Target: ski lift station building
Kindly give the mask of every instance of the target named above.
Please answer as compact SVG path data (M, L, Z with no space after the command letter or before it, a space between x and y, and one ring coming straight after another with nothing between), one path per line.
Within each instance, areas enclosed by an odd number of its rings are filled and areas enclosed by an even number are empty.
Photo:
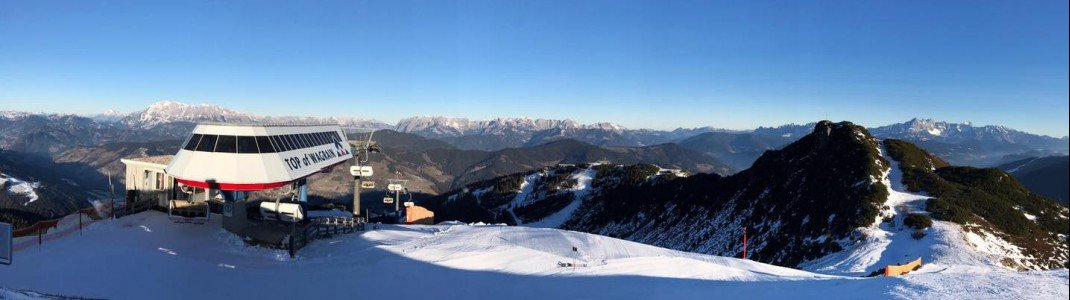
M328 170L353 158L353 153L340 126L332 125L255 124L201 123L196 126L174 156L159 156L121 160L126 166L127 204L147 202L174 211L205 211L207 216L208 201L220 200L224 228L245 238L255 225L245 214L249 192L291 187L293 200L307 202L307 177Z

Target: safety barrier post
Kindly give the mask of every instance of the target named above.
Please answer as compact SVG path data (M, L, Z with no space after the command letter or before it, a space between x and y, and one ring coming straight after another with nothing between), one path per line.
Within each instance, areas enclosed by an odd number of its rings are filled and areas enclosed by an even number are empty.
M745 225L743 228L743 246L742 259L745 260L747 259L747 228Z
M82 215L81 213L77 213L79 217L79 234L81 237L82 233L83 225Z

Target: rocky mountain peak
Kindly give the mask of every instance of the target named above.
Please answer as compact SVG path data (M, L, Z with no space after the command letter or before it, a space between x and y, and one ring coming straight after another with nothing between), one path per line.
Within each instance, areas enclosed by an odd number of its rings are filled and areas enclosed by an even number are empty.
M93 115L87 116L91 119L98 122L105 122L107 123L120 121L128 115L128 113L121 112L117 110L112 109L108 109L101 113Z
M165 100L153 104L144 110L132 114L122 119L121 122L132 126L144 128L149 128L164 124L180 122L187 122L191 123L202 122L247 122L252 121L256 118L249 114L241 113L215 105L202 104L196 105L179 102L175 101Z

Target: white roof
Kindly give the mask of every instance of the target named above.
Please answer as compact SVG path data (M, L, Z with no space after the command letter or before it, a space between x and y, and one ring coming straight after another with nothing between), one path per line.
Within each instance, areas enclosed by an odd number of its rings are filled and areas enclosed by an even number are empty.
M160 168L165 168L169 163L173 157L173 155L159 155L157 156L133 157L120 159L122 163L127 164L136 164L144 166L150 166Z

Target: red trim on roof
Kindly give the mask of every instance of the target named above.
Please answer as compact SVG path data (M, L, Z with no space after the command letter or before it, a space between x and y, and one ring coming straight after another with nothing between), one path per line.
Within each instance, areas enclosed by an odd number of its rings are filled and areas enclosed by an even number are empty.
M201 188L213 188L222 190L241 191L252 191L272 189L284 186L291 183L291 181L264 183L212 183L212 186L210 187L209 183L205 182L191 180L175 179L182 184Z

